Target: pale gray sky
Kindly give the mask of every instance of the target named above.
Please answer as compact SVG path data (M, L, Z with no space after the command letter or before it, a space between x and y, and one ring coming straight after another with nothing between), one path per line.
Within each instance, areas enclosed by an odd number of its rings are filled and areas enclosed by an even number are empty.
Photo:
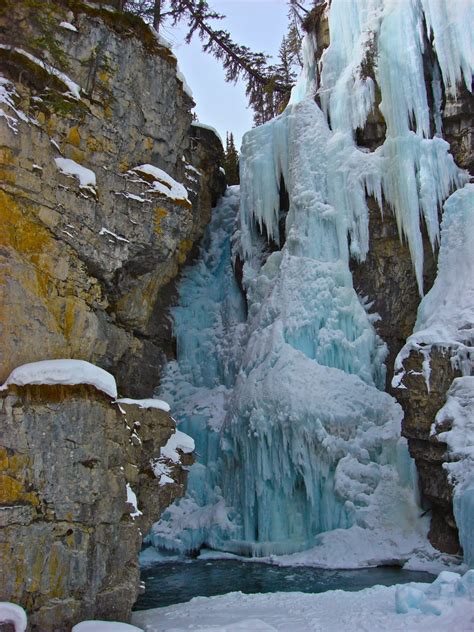
M165 25L161 33L173 44L173 50L178 59L182 71L193 93L197 112L200 122L215 127L225 141L226 130L233 132L237 148L239 149L243 133L252 127L253 119L252 111L248 107L243 83L234 84L225 83L223 67L210 55L202 52L200 42L196 36L190 46L184 43L184 28L170 28ZM227 16L226 19L215 23L220 28L228 30L236 42L247 46L254 50L276 55L287 28L287 5L285 0L209 0L209 5L217 11Z

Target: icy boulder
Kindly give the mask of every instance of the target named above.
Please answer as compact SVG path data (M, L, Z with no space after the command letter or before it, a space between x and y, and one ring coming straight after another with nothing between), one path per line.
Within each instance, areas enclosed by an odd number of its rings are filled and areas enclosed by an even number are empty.
M440 616L448 610L455 608L461 608L463 600L474 601L474 571L470 570L463 576L447 571L442 572L432 584L411 583L399 586L396 592L396 612L402 614L418 611L422 613Z

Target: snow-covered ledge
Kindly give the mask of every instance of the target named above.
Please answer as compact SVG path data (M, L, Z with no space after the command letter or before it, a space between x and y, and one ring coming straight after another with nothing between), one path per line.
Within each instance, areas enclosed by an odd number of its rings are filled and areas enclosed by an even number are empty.
M84 360L64 359L57 359L53 360L45 360L22 365L14 369L1 387L0 391L7 390L10 385L22 386L29 385L71 385L88 384L105 393L113 399L117 399L117 388L115 378L108 372Z

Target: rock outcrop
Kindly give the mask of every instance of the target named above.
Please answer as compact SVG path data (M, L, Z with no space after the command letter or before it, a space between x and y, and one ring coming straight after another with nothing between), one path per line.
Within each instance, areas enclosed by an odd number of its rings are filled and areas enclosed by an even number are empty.
M160 448L176 430L170 415L157 409L142 409L135 405L112 404L110 398L91 386L42 386L10 387L9 392L0 402L0 565L2 569L0 600L9 600L20 604L28 611L31 630L64 632L83 619L128 620L139 589L138 553L142 535L169 503L184 492L186 473L181 464L167 463L173 483L161 486L150 465L160 454ZM137 494L139 515L127 499L127 485ZM183 455L182 462L190 464L190 455Z
M105 3L74 0L5 0L0 6L0 384L17 365L44 359L71 358L87 360L113 373L122 397L150 397L159 380L161 366L172 350L168 312L178 274L209 221L211 206L226 186L219 167L224 149L212 131L197 132L191 125L193 101L178 70L176 59L164 41L137 17L116 12ZM143 535L167 505L183 493L186 475L180 464L169 463L171 482L161 485L151 466L176 426L168 413L124 404L121 411L108 397L87 386L14 386L0 400L0 500L2 581L0 599L15 601L27 609L33 631L64 631L83 618L128 620L140 584L137 555ZM125 483L136 493L141 514L131 518Z

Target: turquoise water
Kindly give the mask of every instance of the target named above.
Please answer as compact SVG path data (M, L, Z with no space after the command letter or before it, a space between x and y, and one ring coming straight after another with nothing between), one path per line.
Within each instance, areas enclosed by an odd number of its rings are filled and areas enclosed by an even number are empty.
M142 570L142 578L146 586L146 592L139 597L134 610L141 610L166 606L187 601L197 596L212 596L234 591L249 593L287 592L294 591L318 593L336 589L355 591L379 584L388 586L399 583L415 582L431 582L435 577L427 573L408 571L395 567L385 567L356 570L330 570L307 567L282 567L261 563L244 562L237 560L194 560L192 561L159 563Z

